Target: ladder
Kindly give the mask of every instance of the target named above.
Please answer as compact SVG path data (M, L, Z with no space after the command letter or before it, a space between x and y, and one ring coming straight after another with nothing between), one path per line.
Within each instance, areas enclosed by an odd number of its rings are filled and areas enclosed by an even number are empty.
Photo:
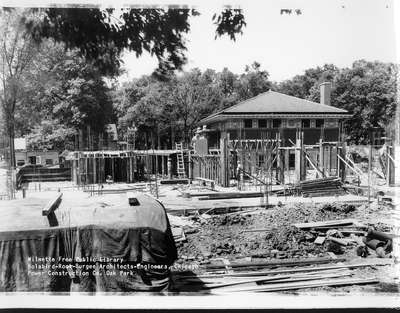
M176 150L180 150L179 151L177 154L177 173L179 178L186 178L186 174L184 164L183 145L182 141L181 143L176 143Z

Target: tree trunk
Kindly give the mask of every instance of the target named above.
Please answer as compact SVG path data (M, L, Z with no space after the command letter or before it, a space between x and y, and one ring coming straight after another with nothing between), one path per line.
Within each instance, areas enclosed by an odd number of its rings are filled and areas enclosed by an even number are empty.
M187 121L185 118L184 123L184 135L183 140L185 143L188 142L188 130Z
M160 132L159 127L157 124L157 149L161 149L161 143Z
M8 129L9 138L10 142L9 144L10 162L10 167L13 169L15 169L16 165L15 154L15 145L14 147L15 129L14 120L13 116L10 116L9 119L8 124L9 122Z
M155 147L155 143L154 132L152 131L150 131L151 139L151 148L154 149Z
M172 124L171 125L171 149L174 149L175 137L175 130Z

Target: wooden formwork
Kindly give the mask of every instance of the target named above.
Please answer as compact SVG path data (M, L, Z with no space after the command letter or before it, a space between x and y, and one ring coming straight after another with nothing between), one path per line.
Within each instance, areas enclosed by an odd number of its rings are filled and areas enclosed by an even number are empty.
M176 157L177 150L135 150L133 151L85 151L73 152L73 156L69 158L72 164L72 174L73 180L79 185L103 183L109 178L116 182L132 182L148 178L149 175L159 175L170 178L175 175L176 169L176 165L173 164Z

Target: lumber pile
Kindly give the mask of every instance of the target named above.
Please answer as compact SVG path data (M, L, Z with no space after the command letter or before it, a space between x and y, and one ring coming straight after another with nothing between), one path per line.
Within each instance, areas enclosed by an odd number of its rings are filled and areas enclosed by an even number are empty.
M231 199L250 198L254 198L263 197L265 193L259 192L220 192L218 193L210 194L197 198L200 200L212 200Z
M340 195L345 193L342 183L339 178L335 177L327 177L329 178L324 178L305 181L300 182L296 187L297 191L305 197L326 196L336 195Z
M379 279L372 275L359 274L361 273L355 269L387 265L393 265L393 260L372 259L372 260L360 262L333 264L325 264L328 263L337 262L337 260L324 258L317 258L305 260L288 260L277 265L275 263L276 269L268 268L264 270L258 269L254 270L255 266L249 262L232 264L226 259L223 265L217 267L220 271L214 271L218 269L214 266L203 267L207 272L197 275L192 273L178 272L173 273L176 288L180 291L206 291L210 293L255 292L271 292L312 288L327 286L337 286L371 284L379 283ZM222 273L221 268L225 268ZM266 265L266 261L262 264Z
M162 179L164 180L160 180L160 184L166 185L183 184L188 184L189 182L189 180L187 179Z

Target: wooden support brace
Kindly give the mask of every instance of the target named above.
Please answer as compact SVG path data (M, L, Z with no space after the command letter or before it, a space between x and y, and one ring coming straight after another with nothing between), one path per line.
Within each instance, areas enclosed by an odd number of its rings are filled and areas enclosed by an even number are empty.
M358 170L359 169L354 168L345 160L338 154L337 157L347 166L355 173L361 176L364 174L362 173Z
M50 200L43 209L42 212L42 216L46 216L55 211L58 207L62 199L62 193L58 193L57 196Z
M61 202L62 198L62 193L59 193L58 195L49 201L43 209L42 212L42 216L46 216L48 220L49 224L50 227L54 227L59 225L58 221L54 212L58 207Z
M309 156L305 150L303 151L304 153L306 158L314 169L324 178L326 177L325 173L318 168L313 162L313 161L310 156Z

